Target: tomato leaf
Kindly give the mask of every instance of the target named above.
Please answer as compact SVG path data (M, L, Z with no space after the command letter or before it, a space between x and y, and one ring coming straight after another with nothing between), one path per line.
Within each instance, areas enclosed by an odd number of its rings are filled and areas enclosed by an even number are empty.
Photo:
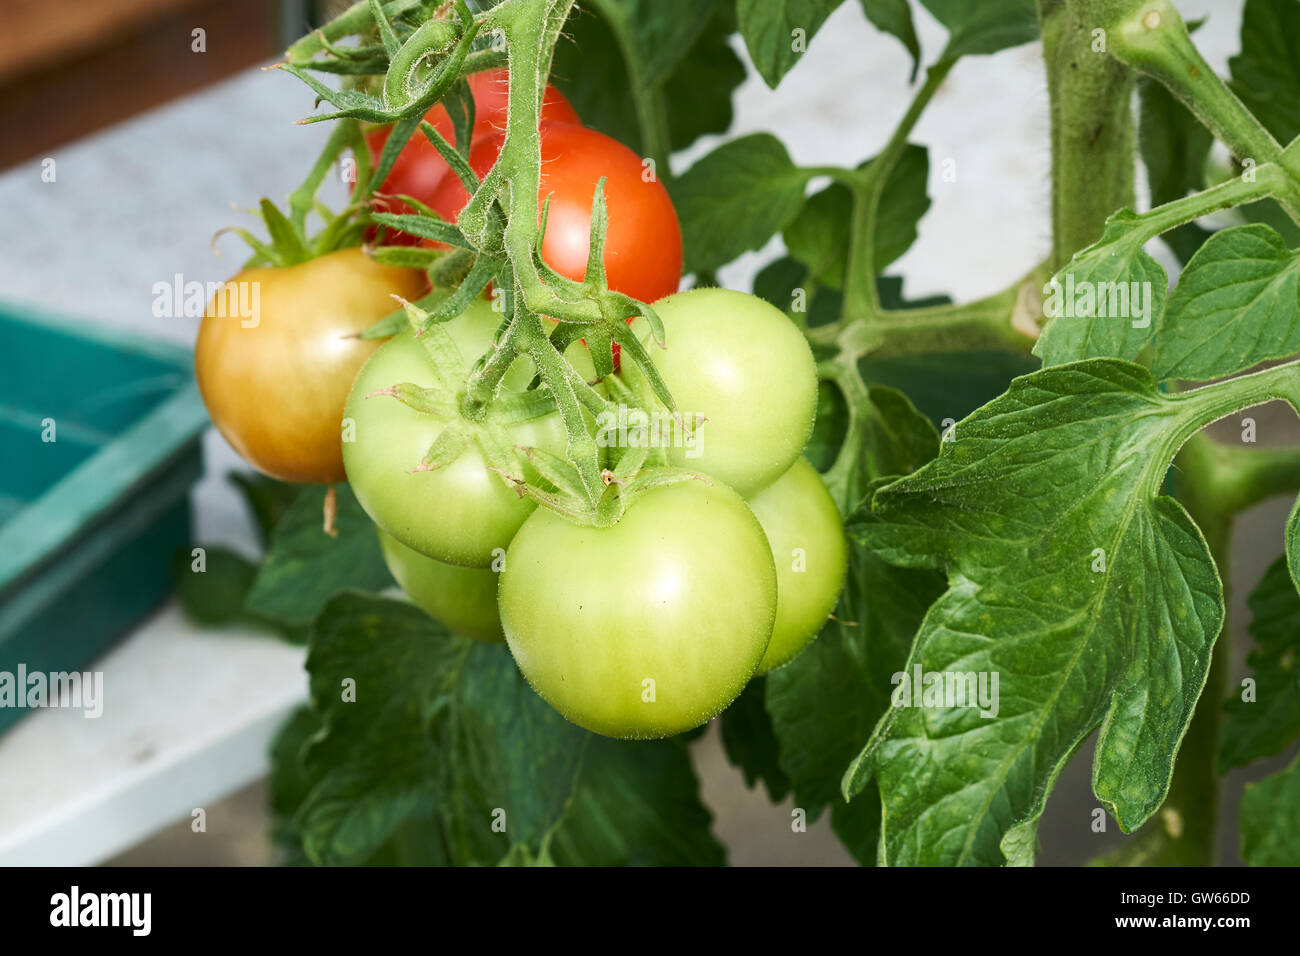
M624 46L624 51L636 65L636 77L643 89L652 89L666 81L711 19L719 0L587 0L588 6L600 12L603 19L614 27L614 31Z
M914 80L919 66L920 58L920 48L914 25L908 0L860 0L867 19L877 28L896 37L904 46L912 58L912 69L909 81Z
M765 708L766 676L761 676L752 680L741 694L722 714L719 719L724 750L730 763L741 770L747 786L751 788L761 781L764 785L770 800L777 802L782 801L790 789L790 781L779 765L778 746L771 720Z
M1300 133L1300 6L1292 0L1247 0L1243 13L1241 31L1242 53L1229 59L1232 90L1281 143L1287 143Z
M942 579L932 571L894 568L855 544L850 548L848 577L835 620L830 620L816 640L786 665L768 674L766 703L780 747L780 764L792 783L795 805L804 809L810 820L818 818L828 804L833 808L832 825L859 862L874 863L879 829L879 804L870 791L862 794L847 808L839 794L842 774L888 707L893 673L903 670L910 644L930 602L942 592ZM863 814L872 822L864 827L860 818Z
M1077 253L1052 279L1045 290L1044 312L1050 318L1032 352L1048 367L1088 358L1113 357L1135 361L1151 339L1163 315L1169 282L1166 272L1142 247L1150 237L1131 210L1124 209L1109 217L1101 239Z
M793 164L783 144L769 133L754 133L726 143L697 162L690 170L672 183L671 192L681 222L684 246L684 272L691 273L714 270L749 250L759 248L793 221L804 205L804 191L809 175Z
M267 546L274 529L300 493L300 486L276 480L260 474L240 472L230 472L227 479L240 490L256 522L262 545Z
M606 18L592 9L576 8L566 22L564 39L556 48L552 64L552 82L568 97L587 125L625 143L639 153L643 148L636 96L663 96L673 150L684 148L703 134L725 132L732 120L731 95L745 78L745 68L727 43L734 29L718 6L718 15L710 16L700 4L686 0L687 13L676 17L673 7L682 8L683 0L668 2L608 0L601 13L628 8L617 35ZM650 36L671 35L672 41L656 48L652 60L636 60L638 90L634 88L619 35L643 48ZM636 24L650 23L650 32L643 36ZM715 0L707 0L704 7L716 7Z
M926 9L949 30L949 40L944 57L953 59L966 55L990 54L1005 48L1017 46L1034 40L1038 35L1038 20L1034 0L981 0L977 4L966 0L920 0Z
M1152 207L1179 199L1206 186L1206 167L1213 138L1190 111L1161 84L1147 77L1138 80L1139 102L1139 134L1140 152L1146 168ZM1211 233L1192 221L1163 234L1162 238L1182 263L1186 263Z
M347 593L327 603L313 627L307 666L311 676L311 697L322 723L322 730L304 753L304 768L316 779L293 819L308 859L317 864L355 864L370 858L410 815L430 812L436 805L431 769L441 759L430 726L448 674L454 674L468 653L469 638L450 638L421 611L404 603Z
M306 485L275 529L267 555L248 596L246 608L259 617L284 626L301 626L312 622L330 597L347 588L377 591L392 585L372 523L347 484L335 486L337 495L336 536L327 534L322 523L326 488Z
M1300 351L1300 251L1289 250L1279 234L1267 225L1253 224L1224 229L1211 236L1187 264L1174 291L1154 343L1154 370L1159 378L1205 381L1250 368L1269 359L1288 357Z
M177 580L177 594L182 607L188 617L204 626L220 626L234 623L242 618L245 600L258 571L255 563L228 549L217 547L205 547L202 571L195 571L195 559L190 550L179 550L174 556L173 567Z
M299 808L308 797L315 779L304 767L303 753L310 740L321 730L320 717L309 706L299 706L277 733L271 745L271 771L268 778L271 809L275 817L272 829L272 840L288 854L286 864L301 865L309 862L302 848L302 837L295 824L294 818Z
M919 411L928 416L942 434L952 424L1002 393L1010 379L1036 370L1039 363L1019 353L987 350L974 350L958 353L948 352L868 358L859 364L866 382L894 387L905 392Z
M726 852L710 832L711 814L700 801L699 788L684 741L675 739L629 743L591 735L571 804L551 843L551 854L556 864L596 866L652 865L657 866L724 865Z
M796 64L823 23L840 5L844 0L785 0L777 4L770 0L737 0L738 26L754 64L769 87L775 89L785 75Z
M1285 556L1292 582L1300 590L1300 498L1295 504L1288 518L1285 528Z
M1300 599L1284 558L1279 558L1268 570L1248 600L1252 616L1250 629L1256 645L1248 654L1247 663L1252 670L1251 700L1244 700L1245 688L1238 688L1224 706L1229 716L1222 729L1218 763L1220 773L1279 753L1300 737Z
M1261 781L1246 785L1239 814L1242 858L1248 863L1257 866L1300 866L1300 758L1296 758L1286 769Z
M753 293L791 316L799 325L811 327L830 323L839 319L842 308L842 296L835 290L822 286L813 286L811 297L807 295L810 287L808 266L789 256L784 256L768 264L757 273L753 281ZM796 307L802 309L802 313L795 312Z
M801 212L784 231L783 238L791 255L808 266L810 274L832 289L841 289L849 252L853 200L849 188L837 183L809 197ZM905 253L915 240L919 221L929 209L930 201L926 191L928 176L928 154L926 148L909 143L891 172L878 205L875 227L875 268L880 273Z
M305 857L314 863L405 862L401 850L413 841L455 864L547 861L600 865L721 863L723 851L709 833L710 815L698 801L698 785L681 742L630 743L600 739L567 722L527 686L505 647L455 636L409 603L347 592L328 602L313 626L307 666L320 730L308 738L302 728L277 751L277 762L299 761L280 770L275 792L278 810L297 805L284 832L300 840Z
M732 96L747 77L746 67L731 46L730 39L736 27L720 14L715 16L665 81L662 87L670 137L674 151L684 149L704 135L724 133L731 127L733 116Z
M949 587L925 616L904 673L923 677L915 690L902 692L844 778L845 795L858 793L874 773L885 808L881 855L890 865L1022 863L1048 792L1075 748L1100 725L1093 770L1094 791L1127 833L1141 825L1163 801L1178 748L1204 683L1224 612L1222 586L1206 543L1180 503L1157 494L1178 445L1214 416L1207 405L1163 396L1148 371L1127 362L1095 360L1041 371L1013 381L1007 393L960 422L938 458L912 476L876 491L870 508L859 509L850 522L850 534L893 564L944 569ZM916 696L935 676L952 688L958 674L984 681L985 700L975 704Z

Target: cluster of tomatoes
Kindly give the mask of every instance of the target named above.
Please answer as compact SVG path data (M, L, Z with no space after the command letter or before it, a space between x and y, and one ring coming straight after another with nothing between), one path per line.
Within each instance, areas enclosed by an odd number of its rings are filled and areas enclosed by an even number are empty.
M413 601L452 630L487 641L505 640L527 680L556 709L584 728L616 737L660 737L697 727L727 706L751 678L789 660L815 636L833 609L843 582L846 558L840 515L815 469L801 456L813 424L817 389L815 364L804 335L778 310L751 295L713 288L676 293L682 266L680 228L667 192L628 148L583 126L559 92L547 87L540 132L543 165L539 198L551 197L543 257L555 271L580 281L586 270L593 193L604 175L609 223L604 261L610 288L653 304L664 326L666 348L653 344L644 318L634 323L676 405L678 420L694 422L689 442L675 441L661 449L678 480L647 486L612 527L572 520L517 493L514 478L545 486L526 456L518 456L521 474L507 476L490 466L496 449L539 449L563 459L569 438L557 412L521 421L499 416L471 423L454 401L441 405L402 400L397 385L433 395L448 387L446 368L436 369L425 346L409 329L378 345L355 335L394 308L393 294L413 300L426 290L423 273L378 265L357 248L334 252L293 267L251 269L232 280L259 282L261 310L255 326L211 313L203 319L196 351L199 384L215 425L247 461L275 477L294 482L348 482L376 526L391 573ZM421 135L403 149L381 192L410 195L453 222L469 197L461 182ZM504 73L486 73L472 81L477 113L469 159L481 179L501 151L507 98ZM491 347L502 316L479 298L461 316L440 326L464 372ZM606 393L654 399L642 369L625 361ZM506 372L498 396L522 393L537 375L525 355ZM594 367L581 341L565 351L571 364L594 380ZM420 465L431 449L451 444L455 453L434 467ZM451 120L436 106L426 118L450 140ZM381 151L387 128L368 133L370 150ZM622 452L605 446L610 465Z

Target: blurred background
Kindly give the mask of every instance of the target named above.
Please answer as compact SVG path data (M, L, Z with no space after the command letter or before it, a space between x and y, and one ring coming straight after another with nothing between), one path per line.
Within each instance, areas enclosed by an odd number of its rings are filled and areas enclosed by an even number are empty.
M298 183L325 141L325 127L293 125L315 108L310 93L291 76L263 71L287 43L344 4L285 0L0 0L0 211L0 316L56 315L99 335L135 335L163 348L189 349L198 323L192 316L154 316L155 284L227 278L245 257L236 238L211 239L224 226L253 224L247 212L263 195L280 202ZM273 864L265 783L267 742L306 689L301 650L250 630L197 628L168 600L94 660L108 690L101 720L58 708L32 714L0 734L0 863ZM898 264L910 298L945 292L961 302L1002 288L1042 259L1049 246L1047 102L1038 44L960 61L912 137L930 148L932 208L921 224L919 240ZM878 151L907 103L908 60L899 43L871 28L856 3L844 3L810 44L815 52L771 92L752 71L736 100L731 136L769 128L779 132L796 162L854 164ZM849 864L824 819L802 835L790 831L790 804L773 806L727 765L715 729L693 751L717 830L736 864ZM243 466L212 428L194 429L204 455L191 498L191 539L256 554L256 532L226 474ZM1056 788L1040 830L1042 864L1081 864L1115 845L1119 833L1093 833L1088 744ZM1290 503L1278 499L1243 516L1235 541L1231 612L1240 674L1249 642L1244 599L1281 548L1280 528ZM74 399L88 386L62 350L50 349L18 368L17 334L0 324L0 355L1 377L27 375ZM1241 0L1187 0L1177 3L1186 18L1208 17L1196 38L1210 63L1220 71L1238 47ZM1237 772L1227 778L1221 860L1236 862L1236 807L1245 777ZM1271 407L1255 414L1262 445L1296 441L1294 416ZM722 271L722 284L748 290L754 270L778 252L779 240ZM913 5L923 48L932 59L945 35L924 10ZM132 585L130 568L88 611L102 616ZM678 172L718 144L709 136L673 159ZM15 447L0 442L5 472L27 464ZM1150 249L1174 276L1177 264L1158 241ZM1255 778L1281 767L1281 759L1251 768ZM190 825L196 807L206 811L203 833ZM338 201L344 186L334 181L322 198ZM945 159L955 162L955 181L941 179Z

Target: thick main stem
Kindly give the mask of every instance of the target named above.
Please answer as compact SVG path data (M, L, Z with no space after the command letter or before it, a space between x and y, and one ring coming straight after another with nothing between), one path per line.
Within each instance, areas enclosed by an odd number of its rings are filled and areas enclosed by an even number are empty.
M1064 265L1073 254L1101 236L1107 216L1134 202L1134 142L1131 99L1134 83L1130 69L1104 52L1096 51L1094 32L1101 18L1103 4L1092 0L1040 1L1040 21L1050 101L1051 126L1053 243L1052 272Z

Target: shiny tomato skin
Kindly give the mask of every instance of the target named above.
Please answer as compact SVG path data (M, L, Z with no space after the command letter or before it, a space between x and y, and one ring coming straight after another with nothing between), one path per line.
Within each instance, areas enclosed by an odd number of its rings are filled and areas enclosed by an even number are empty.
M439 383L423 345L408 329L390 339L365 363L350 393L344 415L353 425L352 440L344 442L343 455L348 479L360 503L377 525L407 546L443 562L470 567L489 567L536 505L531 499L520 497L504 477L490 470L479 445L472 443L453 461L432 471L414 471L447 426L469 427L459 416L449 419L417 411L393 396L376 392L405 382L427 389ZM501 316L480 298L462 315L444 325L465 362L465 370L490 347ZM510 427L510 446L539 447L563 457L567 438L558 414L554 414ZM523 388L533 377L530 361L521 359L507 372L504 388Z
M539 211L547 197L551 198L542 252L546 264L571 280L580 281L585 277L590 241L591 208L596 184L604 175L608 225L604 258L609 288L649 303L677 291L682 269L682 239L678 218L667 191L658 179L645 180L642 159L617 141L597 131L574 125L550 124L542 127ZM455 221L470 196L458 177L444 176L429 205L445 218ZM504 138L499 132L476 140L470 152L470 165L482 180L498 157Z
M390 572L411 601L453 632L488 642L504 642L497 606L497 572L486 568L469 568L438 561L404 545L377 527L381 549Z
M770 549L759 524L743 501L722 484L691 480L645 491L613 527L587 528L540 508L519 529L509 548L497 591L502 623L511 652L529 684L567 719L595 733L622 738L657 738L690 730L716 715L739 694L762 658L770 638L776 605L776 581Z
M349 389L360 368L381 343L357 338L356 334L395 309L394 293L413 300L423 294L427 282L422 272L379 265L356 248L334 252L292 267L247 269L229 282L257 284L257 324L244 327L240 317L219 315L220 294L214 298L200 324L195 349L195 366L199 389L215 426L241 457L257 469L280 480L301 483L334 483L344 480L340 424Z
M820 475L806 458L800 457L785 474L747 500L749 505L762 526L772 550L777 576L777 609L772 638L757 673L763 674L790 661L817 636L836 604L846 576L847 548L840 514Z
M400 152L384 182L376 191L387 196L408 195L428 205L449 168L437 149L418 129ZM505 128L508 108L508 72L502 68L471 75L468 82L476 105L476 116L470 142ZM581 120L567 99L553 86L547 85L540 114L540 123L580 124ZM436 103L425 115L425 119L452 145L456 145L454 128L446 107ZM369 127L365 137L372 167L378 163L391 129L390 125ZM414 212L410 206L394 199L381 199L376 201L376 210L401 214ZM390 232L386 239L387 244L405 245L416 244L417 240L407 234Z

